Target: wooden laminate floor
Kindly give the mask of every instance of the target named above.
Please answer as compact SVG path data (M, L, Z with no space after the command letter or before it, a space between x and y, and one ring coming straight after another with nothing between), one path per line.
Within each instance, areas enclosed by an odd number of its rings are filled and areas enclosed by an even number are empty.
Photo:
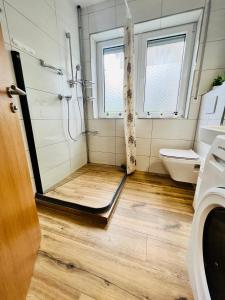
M116 167L107 165L93 164L87 164L72 174L55 187L46 193L45 195L54 198L62 200L67 202L74 203L93 208L99 208L106 207L111 202L112 198L118 187L124 175L124 171Z
M176 184L170 179L137 172L128 178L108 227L102 228L96 227L92 220L85 220L80 216L71 216L64 213L48 209L42 206L38 208L42 235L42 241L32 281L27 299L37 299L46 300L51 299L70 300L74 299L87 300L99 299L104 300L134 300L138 299L149 300L189 300L193 299L187 276L186 257L193 213L192 207L193 191L191 187Z

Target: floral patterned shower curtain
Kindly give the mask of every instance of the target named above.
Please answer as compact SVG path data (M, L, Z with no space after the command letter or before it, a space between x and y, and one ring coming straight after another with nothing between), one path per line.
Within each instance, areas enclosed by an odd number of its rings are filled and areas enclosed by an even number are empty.
M133 24L132 19L126 0L125 1L127 8L127 21L124 30L124 58L125 56L124 65L124 129L125 133L126 153L126 158L127 174L133 173L136 169L136 144L135 121L135 110L134 87L134 43Z

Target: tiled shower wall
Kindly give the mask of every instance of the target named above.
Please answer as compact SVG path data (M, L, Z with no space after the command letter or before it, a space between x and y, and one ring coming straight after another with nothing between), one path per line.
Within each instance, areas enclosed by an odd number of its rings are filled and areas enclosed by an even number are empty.
M0 20L4 34L5 45L8 50L14 49L20 52L29 104L38 157L42 181L44 189L49 188L78 168L86 163L86 145L85 138L80 136L77 142L73 142L68 136L67 129L67 109L65 100L60 102L57 96L58 94L67 95L73 95L73 100L71 103L71 131L75 138L79 133L81 128L80 116L76 97L77 92L81 96L81 92L79 86L76 93L76 89L70 89L67 82L71 78L69 59L68 42L65 37L65 32L70 32L72 37L72 45L74 65L80 62L77 17L74 1L70 0L65 1L59 0L0 0ZM50 70L40 66L39 59L43 59L49 64L63 69L64 76L60 76ZM26 140L21 111L20 116L29 165L29 152ZM14 41L34 50L31 54L19 46L15 46ZM81 107L83 99L79 99ZM33 176L31 166L30 168L32 178Z
M224 53L225 45L225 0L212 0L212 8L209 25L209 29L203 66L203 70L200 79L200 87L197 101L193 96L195 91L196 81L198 73L199 63L197 63L191 101L190 109L188 119L173 120L149 119L137 119L137 169L139 170L160 173L166 173L159 157L159 149L164 147L169 148L180 148L187 149L193 147L198 116L199 109L202 95L210 89L211 83L214 77L221 73L225 72L225 57ZM114 164L119 165L125 162L125 150L123 128L122 120L117 119L93 119L92 104L88 105L89 130L99 130L99 135L89 137L90 158L91 162ZM86 8L83 12L82 23L83 21L83 42L85 50L85 64L86 78L91 80L91 71L90 52L89 35L98 32L115 28L123 25L125 18L125 8L122 0L111 0ZM133 17L135 23L170 15L205 6L205 0L130 0L129 3ZM201 53L200 50L198 61Z

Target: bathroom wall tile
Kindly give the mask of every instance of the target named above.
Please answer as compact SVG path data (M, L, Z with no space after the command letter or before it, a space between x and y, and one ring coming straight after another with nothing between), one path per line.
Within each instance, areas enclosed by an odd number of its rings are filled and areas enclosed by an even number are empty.
M149 172L154 173L164 174L168 174L167 170L165 168L161 159L153 157L150 158L150 163Z
M116 136L119 137L124 137L124 120L122 119L116 119Z
M160 157L159 153L160 149L164 148L175 149L192 149L193 147L193 141L177 140L159 139L152 139L151 148L151 156L154 157Z
M27 96L28 100L31 119L54 119L58 120L61 119L66 118L66 108L63 103L59 100L57 95L50 93L40 91L28 88L26 88Z
M161 0L150 0L152 1L146 0L142 0L141 2L139 1L132 1L128 4L130 8L134 22L135 23L142 22L147 20L159 18L161 15ZM121 26L125 24L126 18L126 9L124 4L122 4L116 6L116 24L117 26Z
M50 36L56 40L57 40L56 19L55 11L47 4L45 0L38 0L40 1L32 0L19 0L21 1L13 0L8 0L6 1L15 8L23 15L27 18L38 27L42 30L49 34ZM34 10L35 8L35 12L34 14Z
M139 171L141 171L148 172L149 170L149 156L138 156L136 157L137 163L136 169Z
M110 29L116 27L116 20L115 7L111 7L113 8L109 8L102 10L89 14L89 33L93 33Z
M25 18L12 7L6 3L5 6L10 35L11 40L12 42L12 38L19 41L19 42L35 51L35 56L36 58L45 60L47 64L51 64L54 66L58 67L59 58L59 54L56 41L52 39L27 19Z
M138 156L140 155L141 156L150 156L150 141L151 143L150 139L137 138L137 147L136 151Z
M225 45L225 39L223 40L212 42L208 42L206 43L204 59L203 64L203 68L204 70L209 69L218 69L225 68L225 57L224 53Z
M169 15L177 13L202 7L204 7L205 3L205 0L188 0L190 1L182 0L162 0L162 15Z
M71 173L70 166L70 161L67 161L63 163L47 170L45 173L41 173L41 176L42 184L44 192L46 191L54 185L62 180Z
M52 145L44 147L38 148L37 151L38 160L41 173L42 174L47 172L53 168L57 167L57 166L66 162L69 161L70 156L68 144L67 142L61 142L63 143L58 143L56 147L56 145Z
M225 39L225 34L224 30L225 26L225 7L224 9L216 10L217 11L212 11L210 15L210 20L209 24L207 37L207 41L212 41L221 40Z
M139 138L144 138L148 139L151 138L152 131L152 127L153 121L149 119L137 119L136 122L136 136Z
M196 120L198 119L199 111L201 103L201 96L199 96L198 95L197 100L192 97L190 103L189 111L188 115L188 119L192 120Z
M3 34L3 36L4 42L9 44L10 42L10 40L8 30L6 18L3 2L3 0L0 0L0 10L1 8L0 17L0 22Z
M116 166L126 165L126 157L125 153L123 154L116 154Z
M116 137L116 153L118 154L122 154L126 153L125 138L123 137Z
M212 11L220 9L224 9L225 7L225 1L223 0L213 0L212 3L211 7Z
M76 7L74 1L70 0L69 1L55 0L55 6L56 10L57 18L60 18L69 23L71 23L75 20L76 16L75 11L76 11Z
M116 160L115 159L115 154L113 153L96 152L94 152L90 151L90 155L89 153L90 158L90 162L93 163L107 164L111 165L115 165Z
M205 70L202 71L200 81L200 85L198 94L201 95L205 94L206 93L211 90L213 80L219 75L223 75L225 72L225 68L223 69Z
M93 131L98 131L98 136L113 137L116 135L116 122L114 119L110 120L100 119L98 120L88 120L88 130Z
M32 120L32 126L34 134L35 142L35 144L37 148L45 146L50 145L56 144L61 142L66 141L66 137L64 129L62 125L62 120Z
M107 0L109 1L105 1L92 5L88 6L87 9L87 10L89 14L95 12L109 8L114 7L116 3L115 4L115 0Z
M153 125L152 138L165 139L174 139L193 140L194 138L196 124L196 120L190 120L183 119L179 120L155 120L153 121Z
M89 136L89 148L91 152L104 152L115 153L115 137L105 137L93 136Z
M26 87L27 87L43 91L49 92L57 95L61 93L59 78L60 77L53 72L48 69L41 67L39 61L35 58L31 57L31 56L24 53L20 53L21 55L21 60L23 69L23 73Z

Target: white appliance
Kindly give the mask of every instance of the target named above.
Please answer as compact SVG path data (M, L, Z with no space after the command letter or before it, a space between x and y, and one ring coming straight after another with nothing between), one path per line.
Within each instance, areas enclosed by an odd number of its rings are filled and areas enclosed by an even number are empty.
M207 156L203 170L201 170L201 179L198 183L195 201L195 213L192 228L188 258L188 266L189 276L195 300L220 300L225 299L225 136L217 136Z

